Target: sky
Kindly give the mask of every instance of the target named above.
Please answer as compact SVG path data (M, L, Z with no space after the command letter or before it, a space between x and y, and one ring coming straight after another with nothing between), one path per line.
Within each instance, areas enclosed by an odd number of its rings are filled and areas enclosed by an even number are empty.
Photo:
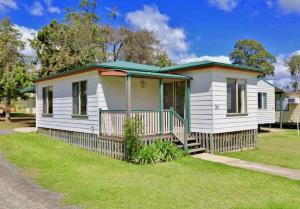
M136 29L147 29L153 31L174 62L183 63L194 61L209 60L230 63L228 56L237 40L244 39L254 39L262 43L277 59L275 66L275 76L267 78L281 87L289 85L291 77L283 61L294 54L300 54L300 0L171 0L102 0L97 2L97 13L101 18L101 22L111 24L115 26L124 25ZM64 17L66 8L76 7L80 1L74 0L0 0L0 17L9 16L18 29L23 33L23 39L27 44L23 52L26 55L31 55L35 52L30 48L28 40L33 38L39 30L54 19L60 20ZM118 17L114 20L108 18L109 11L115 7L119 9Z

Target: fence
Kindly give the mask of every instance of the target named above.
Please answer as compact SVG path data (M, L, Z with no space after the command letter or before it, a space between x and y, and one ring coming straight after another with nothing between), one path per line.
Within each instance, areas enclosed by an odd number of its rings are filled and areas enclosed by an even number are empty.
M257 134L257 130L247 130L245 131L241 131L225 133L210 134L204 133L191 133L190 137L191 137L199 141L206 150L207 152L216 154L225 152L236 151L240 151L255 148L256 146Z

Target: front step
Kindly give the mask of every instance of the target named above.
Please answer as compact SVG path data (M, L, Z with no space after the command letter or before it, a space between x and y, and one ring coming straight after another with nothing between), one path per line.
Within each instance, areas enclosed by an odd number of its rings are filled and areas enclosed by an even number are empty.
M187 147L189 155L190 154L197 154L203 152L205 152L206 149L201 146L203 145L199 142L198 142L196 138L190 137L189 137L187 141L188 142ZM174 142L178 148L184 148L184 145L179 140L175 142Z
M190 149L188 150L189 154L196 154L200 153L205 152L206 149L201 147L199 148Z

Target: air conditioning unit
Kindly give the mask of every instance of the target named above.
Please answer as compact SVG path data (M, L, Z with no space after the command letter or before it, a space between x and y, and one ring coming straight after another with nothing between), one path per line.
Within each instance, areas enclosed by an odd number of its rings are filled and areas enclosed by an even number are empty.
M300 98L288 98L288 104L299 104L300 102Z

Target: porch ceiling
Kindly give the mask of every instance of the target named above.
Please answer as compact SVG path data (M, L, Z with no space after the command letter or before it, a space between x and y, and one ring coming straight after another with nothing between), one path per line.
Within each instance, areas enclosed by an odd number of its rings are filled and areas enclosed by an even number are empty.
M173 74L159 73L151 72L139 71L127 70L119 69L115 69L113 70L99 71L99 74L102 76L118 76L123 77L128 75L134 77L153 78L160 78L173 79L188 80L192 80L192 77L181 75Z

